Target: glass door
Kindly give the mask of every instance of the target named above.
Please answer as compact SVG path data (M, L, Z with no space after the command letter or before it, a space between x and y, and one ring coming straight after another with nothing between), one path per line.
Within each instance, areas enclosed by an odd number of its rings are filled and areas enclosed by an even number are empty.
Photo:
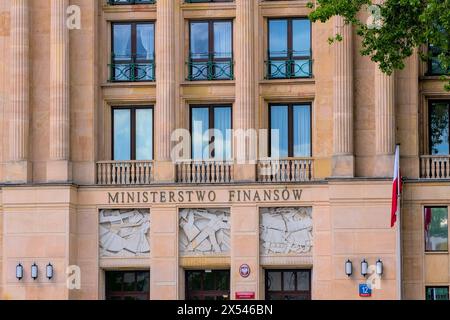
M105 274L106 292L105 296L106 300L150 300L150 272L146 271L107 271Z
M266 300L311 300L311 270L267 270L265 280L266 284Z
M214 270L212 271L186 271L186 300L230 300L230 270Z

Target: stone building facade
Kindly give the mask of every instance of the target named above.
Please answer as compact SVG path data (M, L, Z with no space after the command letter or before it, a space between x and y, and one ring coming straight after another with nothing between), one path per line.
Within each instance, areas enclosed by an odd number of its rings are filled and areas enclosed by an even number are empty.
M184 299L193 298L236 299L249 293L257 299L421 299L447 295L450 282L447 211L450 204L448 133L449 96L431 64L420 61L417 53L407 60L405 69L390 76L382 74L374 63L359 54L360 38L338 17L327 23L309 24L307 0L245 0L223 1L147 0L1 0L0 7L0 297L4 299L118 299L123 298ZM281 130L281 138L275 149L273 136L258 136L256 160L243 163L236 160L238 142L222 139L225 158L206 158L195 150L205 140L192 134L191 154L180 160L173 160L173 132L182 127L192 133L197 119L203 125L238 130ZM398 225L390 227L392 176L396 143L401 145L401 170L405 181L402 198L401 251L397 243ZM361 276L361 263L365 259L371 269L380 260L384 270L370 298L359 297L359 288L371 275ZM331 46L326 40L338 31L344 40ZM344 271L347 260L354 264L351 276ZM251 153L251 143L242 143L241 152ZM38 266L38 278L32 279L31 265ZM53 277L46 277L47 265L53 266ZM72 275L79 286L66 284ZM18 265L23 266L23 277L17 277ZM273 155L274 150L282 155L276 160Z

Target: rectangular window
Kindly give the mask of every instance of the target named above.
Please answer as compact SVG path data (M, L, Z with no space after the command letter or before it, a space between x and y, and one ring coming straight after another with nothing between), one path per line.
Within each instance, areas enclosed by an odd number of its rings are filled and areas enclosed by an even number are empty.
M189 75L188 80L228 80L233 79L233 63L232 22L225 20L217 20L213 21L190 21L190 46L189 69Z
M426 287L426 300L449 300L449 287Z
M304 78L312 76L311 45L311 24L309 19L303 18L294 18L278 19L268 19L268 50L267 73L267 78L272 79Z
M150 273L147 271L109 271L105 273L106 293L106 300L150 300Z
M113 108L112 112L113 144L113 160L118 161L124 161L137 160L146 161L153 160L153 109L150 107L130 107L126 108Z
M430 102L429 107L429 131L430 155L450 155L450 142L449 127L450 123L449 119L450 111L450 101L434 101Z
M428 47L428 51L430 55L430 57L428 63L428 75L449 75L450 73L450 65L446 71L444 67L443 67L438 59L438 57L442 52L441 48L435 46L431 44Z
M154 23L150 22L128 23L120 23L112 23L112 62L110 66L110 81L117 81L129 82L140 81L155 81L154 56L155 52L154 43Z
M270 157L283 159L297 157L312 157L311 132L311 104L270 104L269 109L270 136L269 143Z
M225 161L232 159L232 110L231 106L191 106L191 124L192 146L192 160L207 160L212 159Z
M448 251L448 207L426 207L424 211L424 220L425 242L425 249L427 252L440 251Z
M268 270L266 273L266 300L311 300L311 270Z

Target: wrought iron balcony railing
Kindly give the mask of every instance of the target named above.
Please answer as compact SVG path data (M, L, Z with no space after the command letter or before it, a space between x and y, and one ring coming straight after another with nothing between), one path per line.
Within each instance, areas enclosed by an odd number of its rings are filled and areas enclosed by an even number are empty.
M304 182L313 180L314 164L314 160L311 158L292 158L290 159L280 159L276 160L272 159L260 160L258 163L258 182Z
M234 80L234 65L233 58L213 58L211 57L206 59L192 59L191 57L187 63L188 67L188 75L187 80L191 81L204 80Z
M111 5L127 5L144 4L155 4L156 2L156 0L107 0L108 4Z
M190 183L194 184L199 183L228 183L233 181L233 161L222 161L206 160L200 161L188 160L186 161L181 161L176 164L176 178L178 183Z
M148 59L138 56L124 57L116 56L112 53L112 61L109 65L110 71L110 76L109 80L112 82L127 82L150 81L155 81L155 63L154 56L152 59Z
M153 161L102 161L97 163L97 183L100 185L145 185L153 182Z
M290 52L285 51L281 52L269 52L269 58L266 62L266 79L287 79L304 78L308 78L312 77L312 68L313 62L311 56L309 52Z
M450 155L446 156L446 155L441 156L435 155L425 155L420 157L420 177L424 179L436 179L434 180L443 179L450 179Z

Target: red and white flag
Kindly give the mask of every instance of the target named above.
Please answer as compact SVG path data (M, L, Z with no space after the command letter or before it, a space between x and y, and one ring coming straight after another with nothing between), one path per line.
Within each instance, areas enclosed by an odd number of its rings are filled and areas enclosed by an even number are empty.
M400 205L399 200L402 189L402 179L400 173L400 148L397 144L395 154L395 161L393 178L392 191L392 195L391 218L391 228L395 226L400 209Z

